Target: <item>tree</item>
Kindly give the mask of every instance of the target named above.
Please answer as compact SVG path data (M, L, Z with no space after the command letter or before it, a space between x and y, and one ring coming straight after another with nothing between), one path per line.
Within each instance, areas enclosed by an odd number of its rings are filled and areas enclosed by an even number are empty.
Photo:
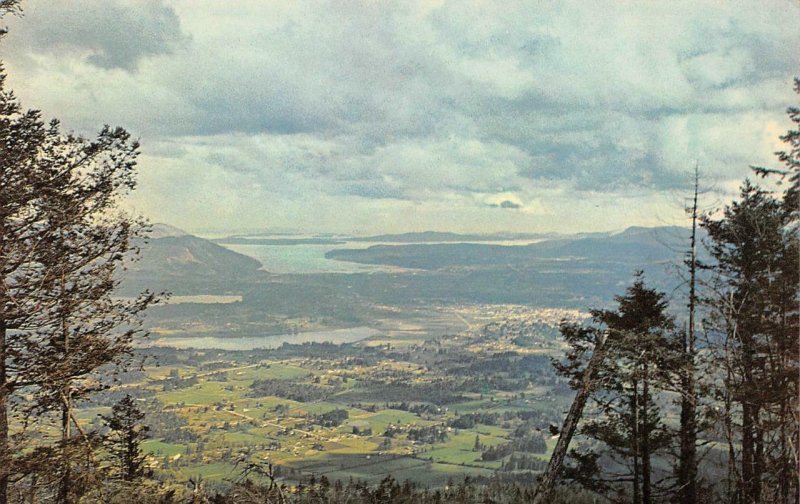
M40 274L31 256L41 241L36 214L29 211L37 199L41 175L36 165L30 161L35 155L37 145L43 140L44 132L37 111L22 112L12 93L5 90L5 75L0 68L0 504L6 504L10 477L12 472L11 447L9 432L9 414L13 414L13 405L9 403L11 395L20 384L15 373L25 364L21 353L27 333L20 331L35 319L36 313L28 295L38 287ZM17 1L3 0L0 4L0 16L17 11Z
M141 442L148 439L149 427L142 424L145 414L136 405L135 400L129 395L127 395L112 407L111 415L102 417L110 432L107 437L107 444L110 452L115 459L119 478L124 481L129 482L139 479L147 474L146 458L141 449Z
M723 425L728 444L729 499L748 503L769 502L787 503L800 500L798 457L796 448L800 439L798 424L798 339L800 304L798 297L800 247L798 243L798 189L800 166L800 132L791 130L781 138L791 147L776 154L787 169L755 168L760 176L777 176L779 182L790 181L790 186L779 196L746 180L741 188L739 198L724 208L721 217L705 216L701 223L709 235L708 248L713 260L707 267L713 274L713 282L704 302L709 309L708 326L713 330L710 344L717 365L724 377L717 390L718 397L725 406ZM800 124L800 110L791 107L788 114L795 124ZM800 94L800 83L796 80L795 88Z
M473 447L473 451L477 452L482 451L483 447L481 443L479 435L476 434L475 441Z
M35 465L23 463L19 454L45 454L18 429L10 431L10 417L27 416L26 421L43 421L48 411L60 411L60 454L49 461L60 476L57 501L65 503L70 482L70 461L74 443L72 426L79 427L72 417L73 402L104 385L98 374L131 353L131 339L139 332L142 311L156 299L148 292L132 302L112 297L123 262L135 251L134 240L146 230L144 223L118 211L119 199L134 188L138 144L121 128L104 127L93 140L62 132L57 120L45 125L38 110L23 110L13 94L5 88L5 75L0 67L0 504L6 504L10 477L21 477ZM18 11L16 0L0 0L0 16ZM33 402L14 401L15 394L22 386L35 397ZM80 438L88 445L89 437L82 432ZM12 422L25 428L26 422Z
M59 502L67 502L70 485L70 445L88 439L73 417L73 404L94 391L107 387L110 381L101 376L112 365L119 365L131 354L133 337L140 332L141 314L155 299L149 292L132 301L112 297L118 282L117 273L125 259L131 256L134 240L146 228L142 223L114 211L122 188L134 187L133 168L137 146L124 131L105 128L94 142L67 135L61 136L59 165L68 165L60 170L60 190L46 193L38 205L52 238L46 248L47 255L41 263L53 280L48 288L36 293L38 299L46 301L34 338L30 339L28 374L31 382L37 385L30 411L38 416L50 410L60 411L62 456L57 465L60 471ZM72 425L79 429L80 435L73 440Z
M566 335L572 348L565 363L557 364L559 374L569 377L574 387L583 379L588 363L585 359L586 350L600 345L604 356L600 363L595 362L589 397L593 404L593 414L585 418L580 430L582 434L602 443L606 449L599 451L572 452L577 464L566 473L590 489L604 494L612 500L637 504L651 504L655 498L652 457L669 444L669 434L661 419L661 413L654 398L664 388L675 365L676 350L672 334L674 327L673 319L666 313L667 305L664 294L647 288L640 273L625 294L617 297L618 308L614 310L596 310L592 312L595 325L590 328L567 327ZM598 460L604 456L610 459L605 472L600 475Z
M563 463L571 442L582 416L587 401L592 390L596 385L595 379L597 371L604 363L606 350L606 333L592 328L584 328L575 324L561 323L561 333L573 348L567 355L567 363L563 364L554 360L554 365L561 374L570 376L570 386L577 391L563 423L558 440L547 466L535 489L534 504L549 502L552 498L556 482L563 470ZM597 472L596 465L592 465L592 469L579 471L583 474L593 474ZM550 430L554 435L560 432L555 426L550 425Z
M679 377L680 408L679 451L677 466L677 502L684 504L695 504L697 500L697 438L698 430L697 413L698 399L696 379L697 366L696 349L696 314L698 302L697 287L697 245L699 177L699 168L695 165L692 204L687 210L691 220L690 247L685 263L689 273L688 285L689 289L687 306L688 320L686 329L683 333L682 350L682 362L678 369Z
M737 446L741 444L741 458L737 478L737 490L744 502L760 502L766 459L770 454L768 430L768 418L775 403L788 400L790 392L796 388L796 380L789 375L793 350L796 345L796 333L789 338L786 316L792 310L787 304L797 293L787 292L789 276L794 276L787 261L788 249L797 247L787 243L783 231L782 207L776 199L748 181L742 186L739 200L726 207L723 218L718 220L706 219L703 223L709 234L711 253L714 259L715 285L708 302L713 309L710 321L722 336L718 361L725 374L723 399L739 407L727 413L730 420L741 417L740 430L741 439L735 439L731 427L728 436L731 456L736 456Z

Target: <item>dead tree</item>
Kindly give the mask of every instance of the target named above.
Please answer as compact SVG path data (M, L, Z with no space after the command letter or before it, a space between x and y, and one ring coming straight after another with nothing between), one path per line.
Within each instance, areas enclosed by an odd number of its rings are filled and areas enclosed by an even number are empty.
M534 504L543 504L550 501L557 479L562 469L564 460L571 441L576 431L584 409L586 402L593 387L596 370L600 367L605 356L605 346L606 336L604 332L597 341L590 359L583 373L583 379L562 426L561 432L553 453L549 461L547 468L541 478L535 492L534 499Z

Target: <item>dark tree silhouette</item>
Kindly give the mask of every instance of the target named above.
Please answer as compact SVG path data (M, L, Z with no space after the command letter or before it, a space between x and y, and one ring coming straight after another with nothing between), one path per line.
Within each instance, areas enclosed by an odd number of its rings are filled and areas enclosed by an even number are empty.
M117 475L121 480L129 482L137 480L147 475L148 469L145 464L146 458L141 449L141 443L148 438L149 427L142 424L145 414L137 406L135 400L130 395L126 396L113 406L110 416L101 416L110 431L107 437L107 444L110 452L114 457L117 470Z
M713 260L708 266L713 275L713 282L704 301L709 313L707 324L713 331L709 345L723 379L717 390L718 397L725 406L720 423L728 443L728 497L731 501L784 503L800 501L798 446L800 439L798 411L798 383L800 375L798 340L800 313L798 294L800 255L798 202L800 177L800 132L791 129L782 139L790 148L777 154L785 169L755 168L756 174L790 184L780 195L747 181L742 185L738 199L725 207L721 217L707 216L701 221L709 236L708 248ZM793 123L800 124L800 108L789 108L789 116ZM795 89L800 94L800 81L795 81Z
M674 322L667 312L665 295L646 286L639 272L633 284L624 295L616 297L618 308L614 310L596 310L592 312L595 325L589 329L565 325L564 333L572 349L568 354L566 362L557 364L557 370L561 375L569 377L573 386L586 389L593 406L593 413L584 417L580 433L601 442L603 447L601 452L594 451L574 452L578 464L565 473L591 489L601 492L614 501L649 504L655 501L654 477L651 462L655 454L667 447L670 439L655 398L664 389L677 363L677 350L673 334ZM591 384L583 384L588 364L585 356L592 348L597 354L597 347L602 348L602 362L593 362ZM610 457L602 472L597 461L601 456Z

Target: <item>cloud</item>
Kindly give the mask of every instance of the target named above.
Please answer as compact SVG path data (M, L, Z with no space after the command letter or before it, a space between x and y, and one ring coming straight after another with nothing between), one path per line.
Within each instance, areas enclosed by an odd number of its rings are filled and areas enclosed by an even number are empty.
M509 200L504 200L499 203L491 203L487 205L491 208L510 209L518 209L523 208L521 204L513 202Z
M509 200L504 200L498 205L492 205L490 206L506 209L517 209L522 208L522 205L516 203Z
M181 30L180 20L174 10L159 0L86 0L81 2L33 2L23 5L24 18L11 42L12 46L25 47L32 54L47 54L59 57L78 55L90 64L106 70L113 69L136 70L141 60L148 57L171 54L178 47L188 41Z
M495 2L417 1L392 4L344 0L331 3L179 0L56 2L28 0L26 18L12 21L4 52L12 83L27 104L37 105L79 131L90 131L105 122L125 125L142 137L144 152L140 204L151 213L182 212L178 202L165 203L157 183L184 185L170 192L189 199L220 192L208 205L226 205L203 218L236 221L232 211L258 205L290 226L293 213L261 202L273 199L296 211L299 228L327 219L326 209L337 209L340 225L364 226L373 221L357 212L379 213L400 222L411 213L433 226L533 226L532 218L561 210L568 214L543 226L589 226L571 200L582 199L590 212L598 205L635 201L650 210L656 195L686 186L685 172L697 162L717 180L743 179L750 164L770 164L784 108L793 102L790 79L798 70L800 7L790 0L722 7L717 1L622 4L611 1L588 3L576 0L553 4L524 1ZM609 227L624 221L630 209L604 212L593 225ZM199 220L202 212L187 202L185 211Z

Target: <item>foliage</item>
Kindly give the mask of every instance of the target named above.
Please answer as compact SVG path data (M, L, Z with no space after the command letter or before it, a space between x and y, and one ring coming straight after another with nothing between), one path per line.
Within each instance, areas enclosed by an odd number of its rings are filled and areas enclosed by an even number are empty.
M655 399L666 387L679 360L671 332L675 323L667 313L667 304L665 295L646 286L641 275L637 276L624 295L616 297L618 306L616 310L596 310L592 312L594 325L587 328L565 324L562 331L572 347L564 363L556 363L558 372L567 377L577 386L583 375L586 351L601 340L605 341L606 356L597 369L590 398L594 404L593 413L585 418L581 433L601 443L602 449L584 449L573 454L577 461L570 472L571 476L591 489L602 489L604 494L619 502L652 503L655 480L651 463L653 456L669 446L670 435L663 422L660 408ZM601 454L611 461L602 465L596 463Z
M322 400L329 396L333 391L331 388L322 386L297 382L292 380L276 379L260 379L254 381L249 388L251 389L250 396L255 397L274 396L300 402L306 402Z
M335 409L328 412L316 416L313 422L323 427L337 427L347 420L349 416L348 411L344 409Z
M141 448L141 442L149 438L149 427L141 423L145 417L145 413L139 409L132 397L128 395L113 406L110 415L102 417L109 431L106 440L106 444L110 453L114 457L117 470L116 474L119 479L129 482L137 480L149 474L146 464L146 457Z
M57 501L64 502L69 498L74 447L79 443L90 446L88 434L81 431L74 416L74 403L111 384L115 367L124 364L132 352L132 339L141 333L142 312L156 300L148 291L130 300L113 295L119 283L119 272L136 253L134 242L146 232L145 223L120 211L119 200L136 187L135 169L139 146L124 129L104 126L93 139L62 131L58 121L44 122L40 111L23 109L12 92L5 88L5 73L0 70L0 502L7 501L9 478L40 478L30 471L37 467L24 457L51 454L49 478L56 473ZM26 432L27 424L50 421L54 412L57 416L56 440ZM17 1L7 0L0 3L0 16L18 10ZM18 401L16 395L23 388L29 400ZM75 471L85 472L87 467L74 467ZM61 449L50 449L57 442Z
M800 243L798 235L798 185L800 181L800 132L791 129L782 139L789 149L776 153L785 169L755 168L757 175L776 178L779 183L790 182L780 196L746 180L741 187L739 198L724 208L721 216L707 215L701 223L708 233L708 248L713 260L705 267L713 274L703 301L707 311L708 345L711 350L709 364L721 378L710 384L717 400L723 405L719 417L720 436L728 443L727 495L731 501L788 503L798 489L796 445L800 436L798 417L798 384L800 372L797 338L800 327L800 302L798 298ZM788 114L793 123L800 124L800 110L791 107ZM800 81L795 81L795 89L800 95Z

